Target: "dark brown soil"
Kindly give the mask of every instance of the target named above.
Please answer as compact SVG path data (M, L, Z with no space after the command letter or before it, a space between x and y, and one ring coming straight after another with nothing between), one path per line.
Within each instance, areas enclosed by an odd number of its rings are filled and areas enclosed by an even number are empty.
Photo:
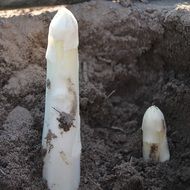
M92 1L92 2L69 6L79 22L80 36L80 86L81 130L83 150L81 160L81 181L80 190L190 190L190 185L190 85L190 42L190 9L188 5L168 6L152 4L148 5L136 4L130 8L125 8L115 3L104 1ZM46 190L42 177L41 135L43 123L44 109L45 79L45 53L47 42L48 25L55 12L51 9L43 9L39 10L23 10L13 17L5 18L11 12L2 12L0 32L0 85L1 89L0 100L0 190ZM143 162L141 149L142 145L141 123L144 112L152 104L158 105L166 117L168 139L171 155L171 160L165 163Z

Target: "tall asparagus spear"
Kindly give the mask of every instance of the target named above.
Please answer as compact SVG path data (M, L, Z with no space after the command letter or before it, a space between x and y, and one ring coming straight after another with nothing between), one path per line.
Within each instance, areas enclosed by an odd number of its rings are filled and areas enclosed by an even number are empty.
M48 45L46 53L47 65L47 74L45 112L44 126L43 131L42 143L44 155L43 177L47 180L47 183L50 190L77 190L79 185L80 177L80 157L81 151L80 128L79 103L79 72L78 49L79 40L78 35L78 25L76 20L72 13L67 8L61 8L56 14L50 24L49 28Z

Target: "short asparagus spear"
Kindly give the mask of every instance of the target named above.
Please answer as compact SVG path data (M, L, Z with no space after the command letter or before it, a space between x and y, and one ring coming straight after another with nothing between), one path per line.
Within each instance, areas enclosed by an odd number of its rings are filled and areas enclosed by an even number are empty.
M146 111L144 115L142 124L143 138L143 156L145 160L151 160L163 162L167 160L169 160L170 156L167 139L166 133L167 131L166 126L165 119L163 114L158 107L154 106L150 106Z

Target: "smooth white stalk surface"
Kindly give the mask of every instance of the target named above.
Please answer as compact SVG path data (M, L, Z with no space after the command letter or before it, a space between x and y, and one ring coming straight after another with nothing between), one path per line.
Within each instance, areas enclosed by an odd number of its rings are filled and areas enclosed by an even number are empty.
M42 141L44 156L43 176L47 183L50 190L77 190L79 185L80 177L80 157L81 151L80 128L79 103L79 82L78 75L79 71L78 50L79 39L78 38L78 25L76 20L72 13L65 8L61 8L54 17L50 24L48 39L48 45L46 53L47 65L47 82L46 91L45 114L43 133Z
M149 160L150 159L156 161L165 162L163 161L169 160L170 156L169 150L168 147L167 137L166 135L167 131L165 121L164 115L163 114L158 107L154 106L150 106L146 111L144 115L142 124L143 136L143 156L145 160Z

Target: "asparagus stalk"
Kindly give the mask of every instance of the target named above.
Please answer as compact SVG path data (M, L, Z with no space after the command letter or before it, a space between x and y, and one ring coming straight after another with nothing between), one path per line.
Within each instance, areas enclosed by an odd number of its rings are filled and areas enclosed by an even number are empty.
M45 113L42 143L44 155L43 177L46 181L50 190L77 190L79 185L80 177L80 157L81 151L80 128L79 103L79 75L78 46L79 42L78 35L78 25L76 20L72 13L67 8L61 8L56 14L50 24L49 28L48 45L46 53L47 65L46 101L45 102Z
M143 156L145 160L151 160L163 162L170 159L170 155L168 147L166 132L167 132L166 126L165 119L163 114L158 107L154 106L150 106L146 111L144 115L142 124L143 138Z

